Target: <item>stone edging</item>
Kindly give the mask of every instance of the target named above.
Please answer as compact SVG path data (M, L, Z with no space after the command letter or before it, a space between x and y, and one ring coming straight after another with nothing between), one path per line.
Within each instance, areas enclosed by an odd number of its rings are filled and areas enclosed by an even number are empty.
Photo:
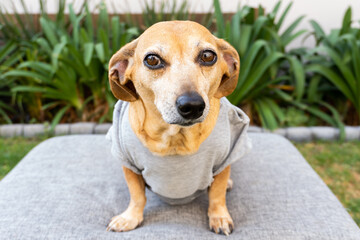
M50 128L48 124L9 124L5 125L0 125L0 137L13 137L20 136L29 138L41 135L50 134ZM52 135L58 136L63 135L86 134L106 134L108 130L112 124L110 123L100 124L84 122L68 124L59 124L56 126Z
M273 133L281 135L287 138L292 141L299 142L307 142L315 140L334 141L339 139L339 129L332 127L321 126L323 127L314 126L316 127L294 127L282 128L274 130ZM349 141L360 140L360 126L346 126L345 129L346 136L345 140ZM253 126L249 126L249 132L272 132L270 131L259 127Z
M291 127L287 128L283 128L273 131L273 133L281 135L295 142L306 142L314 140L318 140L333 141L339 139L339 131L337 128L329 127ZM29 138L41 135L50 134L48 124L9 124L7 125L0 125L0 137L13 137L20 136ZM65 124L60 124L56 126L53 135L57 136L62 135L85 134L106 134L112 123L106 123L102 124L79 122L81 123ZM360 140L360 126L345 126L346 140ZM271 132L268 130L254 126L249 126L249 132Z

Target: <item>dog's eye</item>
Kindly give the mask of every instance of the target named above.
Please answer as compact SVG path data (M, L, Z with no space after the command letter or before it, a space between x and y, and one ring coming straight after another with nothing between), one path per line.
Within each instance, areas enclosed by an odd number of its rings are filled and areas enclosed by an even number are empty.
M146 56L144 60L144 64L151 69L155 69L162 68L164 65L160 58L161 57L157 57L159 56L152 54L150 54Z
M216 54L212 51L208 50L206 50L202 52L200 56L200 61L202 65L204 65L208 66L212 65L216 62L217 58Z

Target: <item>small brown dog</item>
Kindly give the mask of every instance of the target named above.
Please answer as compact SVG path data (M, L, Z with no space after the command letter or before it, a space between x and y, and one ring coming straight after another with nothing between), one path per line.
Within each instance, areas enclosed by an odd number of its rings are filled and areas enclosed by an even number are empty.
M238 145L237 149L244 148L244 141L238 142L240 134L245 135L249 120L243 112L228 103L224 97L230 94L236 87L240 65L239 57L236 50L224 40L216 38L204 27L192 21L173 21L157 23L148 29L137 39L124 46L111 58L109 66L109 79L112 92L120 100L115 109L113 126L109 133L114 145L115 140L120 147L112 152L124 161L123 169L131 197L130 203L126 211L112 219L107 229L113 231L128 231L137 227L143 220L143 213L146 202L145 185L171 204L173 200L181 199L177 204L190 201L199 195L200 190L208 190L209 200L208 216L210 228L217 233L231 234L233 227L233 222L226 205L226 190L230 182L230 164L235 161L230 153ZM220 114L225 116L231 124L223 123L217 124ZM199 151L206 152L208 159L199 159ZM205 141L213 143L210 147L206 147ZM195 173L188 173L193 168L198 168ZM215 148L224 145L224 151ZM221 134L230 135L223 138ZM229 141L228 147L224 142ZM233 159L228 161L222 159Z

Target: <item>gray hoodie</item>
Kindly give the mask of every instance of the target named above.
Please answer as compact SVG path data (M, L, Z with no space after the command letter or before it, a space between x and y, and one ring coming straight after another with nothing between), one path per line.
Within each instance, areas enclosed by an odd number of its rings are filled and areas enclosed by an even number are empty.
M118 101L115 107L113 115L113 124L106 137L111 140L111 150L113 155L122 162L124 166L132 170L134 173L142 175L146 183L151 190L160 196L162 200L170 204L183 204L191 201L201 194L204 193L211 184L214 176L218 174L231 164L243 157L251 148L251 142L247 134L247 129L249 125L249 119L243 111L230 103L226 98L222 98L220 102L220 112L215 127L209 136L201 145L198 152L190 155L182 156L178 155L166 156L161 157L153 154L143 145L132 130L129 120L129 102Z

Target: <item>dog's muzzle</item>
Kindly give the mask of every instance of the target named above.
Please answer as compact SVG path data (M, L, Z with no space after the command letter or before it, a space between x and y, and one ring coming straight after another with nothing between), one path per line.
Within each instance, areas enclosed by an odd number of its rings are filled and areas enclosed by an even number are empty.
M178 97L176 101L176 107L178 112L184 119L189 120L194 120L202 116L203 113L205 108L205 103L203 99L198 93L194 92L188 92Z

